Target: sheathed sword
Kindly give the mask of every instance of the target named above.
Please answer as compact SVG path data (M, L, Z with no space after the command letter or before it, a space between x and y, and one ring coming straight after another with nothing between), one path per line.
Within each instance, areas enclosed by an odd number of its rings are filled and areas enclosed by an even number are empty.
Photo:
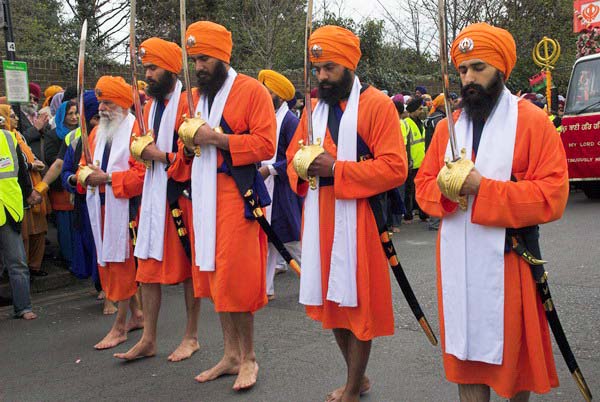
M588 402L592 400L591 392L582 374L578 364L570 346L563 328L558 316L556 308L551 295L548 283L548 276L543 264L547 262L541 259L541 253L539 245L539 228L536 226L517 229L507 229L507 235L511 241L512 249L527 262L530 267L533 278L536 283L536 288L545 312L547 320L564 360L584 399Z

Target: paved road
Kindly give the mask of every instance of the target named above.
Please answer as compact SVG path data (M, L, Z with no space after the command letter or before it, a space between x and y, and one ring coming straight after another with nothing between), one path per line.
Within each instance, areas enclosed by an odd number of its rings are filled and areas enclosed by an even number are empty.
M100 315L101 307L82 285L57 292L39 295L35 301L35 310L41 318L33 322L9 319L10 309L0 308L0 400L5 401L172 401L321 401L326 393L344 382L344 366L332 336L306 317L298 303L298 281L291 272L277 277L276 285L277 299L256 315L256 347L261 369L257 386L249 392L237 394L230 389L235 378L227 377L208 384L198 384L192 379L198 372L209 367L221 357L222 343L218 320L209 301L203 304L200 330L201 350L188 361L168 364L166 357L177 345L183 330L184 316L182 290L179 286L165 288L159 324L159 350L157 357L131 363L123 363L112 358L113 351L96 352L91 346L103 336L111 324L113 318ZM542 228L544 257L551 262L548 266L553 293L567 334L592 391L600 398L600 311L600 203L588 201L580 194L572 194L564 219ZM397 332L394 336L375 341L368 372L374 383L372 391L363 401L456 401L456 387L444 380L439 348L432 347L420 331L395 283L394 303ZM439 334L434 284L434 255L435 233L427 231L424 224L405 226L395 240L409 278L435 330ZM547 395L534 397L534 401L582 401L556 347L555 352L561 387ZM128 342L115 349L123 352L135 343L141 334L131 333Z

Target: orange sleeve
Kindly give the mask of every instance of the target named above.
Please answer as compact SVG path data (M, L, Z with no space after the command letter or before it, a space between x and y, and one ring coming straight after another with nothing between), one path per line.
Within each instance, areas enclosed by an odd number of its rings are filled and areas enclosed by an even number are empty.
M334 184L335 198L340 199L352 199L367 198L401 185L407 178L407 158L405 150L398 132L400 132L400 123L397 117L397 113L391 101L386 103L377 102L362 113L369 121L367 128L359 122L359 131L368 145L374 158L362 161L336 161L334 172L335 179Z
M448 139L448 123L447 119L443 119L437 124L432 141L427 151L424 159L415 178L416 194L416 200L419 205L427 214L437 217L442 217L456 211L458 204L451 201L443 196L437 184L437 176L444 164L445 155Z
M306 141L306 114L303 113L294 135L286 151L286 160L288 161L287 172L288 179L292 190L299 195L305 197L308 191L308 182L300 178L294 168L292 163L294 156L300 147L299 142L302 138ZM314 103L313 108L314 110Z
M259 162L270 158L275 154L276 131L276 120L272 101L267 89L263 86L257 83L257 85L252 87L246 110L240 110L235 113L245 113L245 115L237 118L248 121L249 133L237 133L247 135L231 135L229 138L229 148L234 166L240 166Z
M186 157L184 153L184 146L181 140L178 140L178 151L175 155L176 157L169 168L170 179L171 178L176 181L181 182L185 182L191 180L191 170L193 159L193 157Z
M113 192L116 198L131 198L142 194L145 172L145 165L137 161L130 156L128 161L130 170L112 173L112 186ZM137 121L136 120L132 132L137 136L141 134L141 130Z
M515 165L527 166L521 171L513 169L517 182L508 181L504 182L483 178L473 206L472 223L489 226L519 228L548 222L561 218L568 198L569 188L567 164L564 149L553 125L546 117L519 119L517 129L517 142L515 148ZM519 133L522 137L519 142Z

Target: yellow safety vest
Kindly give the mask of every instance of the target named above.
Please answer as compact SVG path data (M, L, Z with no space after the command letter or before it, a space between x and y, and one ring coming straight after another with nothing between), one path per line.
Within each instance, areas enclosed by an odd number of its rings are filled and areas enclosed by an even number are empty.
M17 141L14 133L4 130L0 130L0 223L0 227L6 223L6 214L7 210L16 223L22 221L24 213L22 191L18 182L18 174L19 170L17 152Z
M559 134L562 134L563 128L563 126L561 125L555 128ZM556 116L552 114L549 117L550 121L554 124L554 120L556 119Z
M403 120L408 126L408 130L405 130L403 123L401 126L405 143L410 145L410 157L412 161L412 169L418 169L421 165L425 155L425 126L421 131L414 121L410 117Z
M79 126L78 128L72 131L68 134L66 135L64 140L67 146L68 146L72 143L71 142L76 140L81 137L81 129ZM76 143L73 145L76 146Z

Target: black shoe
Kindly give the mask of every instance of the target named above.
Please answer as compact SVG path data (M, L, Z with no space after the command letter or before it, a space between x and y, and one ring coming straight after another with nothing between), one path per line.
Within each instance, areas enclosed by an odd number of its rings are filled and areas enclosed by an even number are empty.
M43 277L48 275L49 274L45 271L41 270L32 270L30 269L29 271L31 276Z

